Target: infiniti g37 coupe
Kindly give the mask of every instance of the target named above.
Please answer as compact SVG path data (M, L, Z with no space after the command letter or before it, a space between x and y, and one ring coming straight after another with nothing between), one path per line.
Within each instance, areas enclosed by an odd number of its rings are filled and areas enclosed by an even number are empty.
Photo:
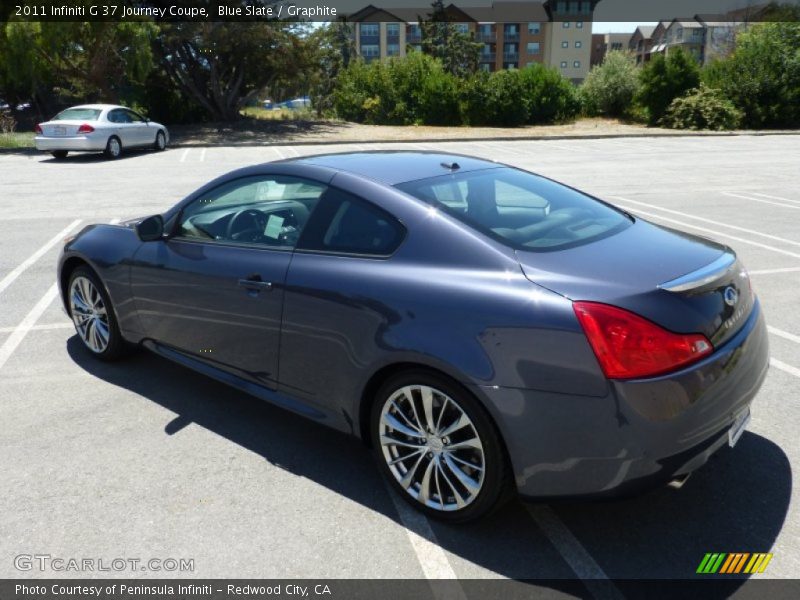
M72 107L62 111L49 121L36 125L35 145L38 150L50 152L56 159L63 159L72 151L103 152L107 158L116 159L122 154L123 149L138 147L150 147L156 150L164 150L169 142L169 133L164 125L151 121L132 110L122 106L101 104L91 104Z
M402 152L370 152L305 157L240 169L210 182L162 214L117 225L92 225L66 243L57 268L63 302L86 349L99 359L116 359L135 344L314 420L362 438L375 452L382 471L404 498L429 515L456 521L477 518L501 503L514 488L526 498L617 495L668 482L680 483L722 446L735 444L747 423L751 403L768 371L768 345L764 319L746 271L731 248L650 223L576 190L516 168L460 155Z

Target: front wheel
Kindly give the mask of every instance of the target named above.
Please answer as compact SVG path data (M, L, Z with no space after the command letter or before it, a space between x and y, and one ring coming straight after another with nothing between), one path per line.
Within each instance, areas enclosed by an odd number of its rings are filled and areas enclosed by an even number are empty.
M154 146L155 150L160 151L165 150L167 145L166 140L166 134L162 131L158 131L155 141Z
M74 324L76 331L84 346L97 358L108 361L119 359L125 352L125 343L119 329L110 299L96 274L85 265L75 269L70 276L68 286L68 300L69 312Z
M416 508L437 519L455 522L462 522L482 517L502 504L510 488L509 473L501 440L495 427L475 398L460 386L432 373L421 371L398 375L386 382L377 395L371 419L372 442L382 471L402 497Z
M66 158L68 154L68 151L64 150L55 150L57 151L52 151L51 153L56 160L62 160Z

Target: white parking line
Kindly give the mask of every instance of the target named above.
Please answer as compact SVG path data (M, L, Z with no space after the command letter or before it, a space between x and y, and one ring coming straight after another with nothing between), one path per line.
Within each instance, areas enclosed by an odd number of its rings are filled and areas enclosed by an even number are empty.
M782 330L772 326L768 326L768 331L773 334L783 338L794 342L800 344L800 336Z
M772 205L793 209L800 210L800 205L786 204L758 198L730 192L721 192L723 195L762 203Z
M37 261L54 246L58 243L76 227L82 222L79 218L71 223L52 238L44 245L4 277L0 282L0 294L27 269Z
M434 533L426 516L408 506L395 492L385 480L387 491L397 511L426 579L431 580L444 579L457 580L457 577L444 551L440 545ZM450 594L441 594L444 590L431 586L437 600L445 600L444 596L449 600L466 600L466 596L460 585L448 586Z
M10 335L0 347L0 370L3 367L12 354L48 307L58 295L58 290L55 282L17 326L13 330Z
M185 162L187 157L190 150L190 148L188 148L184 150L179 161L180 162L182 163Z
M599 599L620 599L624 597L593 558L569 529L551 508L545 505L527 505L526 507L536 523L574 572L582 581L594 598Z
M33 326L29 328L29 331L58 330L61 329L71 329L75 326L70 322L62 322L60 323L53 323L33 325ZM13 332L16 328L14 325L9 327L0 327L0 333L8 333Z
M635 207L619 205L622 208L631 212L654 218L704 232L734 240L739 242L758 247L795 258L800 258L800 254L794 253L757 242L718 231L663 216L655 213L643 211Z
M122 220L119 218L114 218L109 221L109 225L110 224L114 225L119 223Z
M781 370L798 378L800 378L800 369L794 367L775 358L771 358L770 361L771 366L775 367Z
M206 148L202 148L199 160L199 162L203 162L205 160L206 152L207 149Z
M787 268L770 269L756 270L754 271L748 270L749 275L758 275L775 274L796 272L800 272L800 267L791 267Z
M772 195L754 192L752 194L766 198L783 201L787 202L800 204L800 200L796 200L784 198Z
M271 147L276 153L281 160L285 159L286 157L277 146L271 146Z
M609 196L609 197L655 209L695 220L712 224L759 236L792 245L800 247L800 242L791 240L770 234L763 233L758 231L705 218L692 215L687 213L658 206L630 199L617 196Z

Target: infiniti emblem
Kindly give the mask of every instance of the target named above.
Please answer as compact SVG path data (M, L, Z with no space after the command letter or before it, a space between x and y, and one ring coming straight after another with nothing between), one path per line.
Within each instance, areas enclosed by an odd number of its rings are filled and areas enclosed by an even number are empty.
M737 291L734 287L729 286L724 290L723 295L724 300L727 305L731 306L735 306L738 300L739 296Z

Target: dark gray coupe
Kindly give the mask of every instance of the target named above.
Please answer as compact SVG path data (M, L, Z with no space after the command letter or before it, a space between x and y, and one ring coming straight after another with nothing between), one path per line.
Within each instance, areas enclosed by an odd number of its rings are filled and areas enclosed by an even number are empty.
M373 448L384 473L405 499L428 514L453 521L477 518L501 503L514 488L528 498L611 495L672 481L679 484L721 447L735 444L748 422L750 405L768 370L768 345L764 319L746 272L730 248L649 223L583 193L528 172L467 156L413 152L370 152L307 157L243 168L212 181L163 214L118 225L91 225L66 243L57 269L63 301L87 350L100 359L116 359L135 344L317 421L360 437Z

